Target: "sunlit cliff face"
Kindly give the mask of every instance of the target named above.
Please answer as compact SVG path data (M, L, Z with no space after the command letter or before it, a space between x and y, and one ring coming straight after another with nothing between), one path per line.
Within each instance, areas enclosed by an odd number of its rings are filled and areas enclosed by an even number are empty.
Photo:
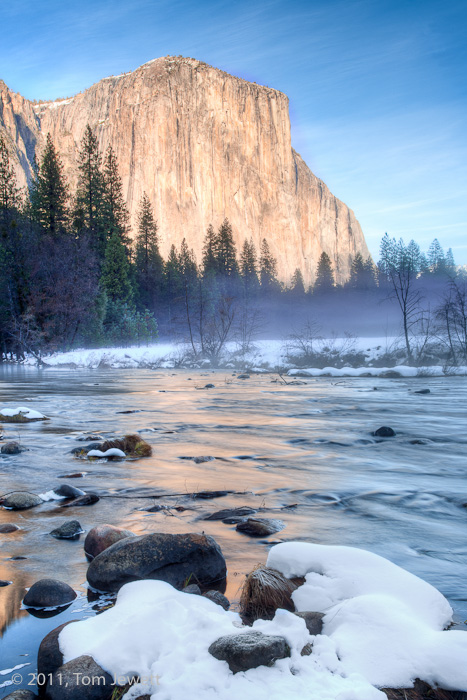
M143 191L151 198L158 223L162 254L166 256L173 242L178 248L184 236L200 262L204 236L209 223L217 228L226 216L230 220L238 248L251 236L258 250L263 237L267 239L273 254L277 259L279 278L287 283L297 267L301 269L307 284L311 283L320 254L325 251L333 261L338 282L345 280L349 273L349 257L360 251L365 259L369 253L359 224L351 210L331 194L325 184L315 177L301 158L292 148L287 97L281 92L239 79L194 59L166 57L154 60L131 73L105 79L72 98L34 105L0 83L0 127L6 130L12 150L16 149L18 174L23 185L30 176L35 151L39 154L49 131L62 158L72 189L77 181L76 155L87 123L96 131L102 151L111 144L117 156L127 202L133 222Z

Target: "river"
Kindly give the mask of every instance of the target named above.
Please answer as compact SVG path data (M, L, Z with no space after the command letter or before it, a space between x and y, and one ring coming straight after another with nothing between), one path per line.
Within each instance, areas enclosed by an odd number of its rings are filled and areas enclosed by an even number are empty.
M467 563L467 465L466 400L467 378L374 379L306 379L303 384L285 384L275 375L253 375L244 381L226 371L39 370L0 366L0 405L29 406L47 415L51 420L23 425L4 425L5 439L19 439L28 450L17 456L0 456L0 494L20 489L42 494L65 482L102 496L96 505L63 509L55 500L29 510L13 512L0 508L0 523L16 522L22 530L0 537L0 578L14 583L0 590L0 698L27 682L36 669L37 646L48 631L68 620L94 614L105 601L88 600L83 540L56 540L48 533L67 519L78 519L85 531L100 523L110 523L142 534L160 531L174 533L203 531L218 540L228 563L227 595L235 604L245 574L265 559L271 543L299 539L318 543L357 546L380 554L435 585L450 600L459 629L466 629L467 609L466 567ZM117 435L138 431L153 446L153 456L136 461L91 463L74 458L70 453L82 432ZM43 577L59 578L73 586L80 596L68 610L51 617L37 617L20 608L25 589ZM262 509L258 516L282 519L286 528L267 538L254 539L221 522L202 519L219 508L243 505ZM233 492L215 499L194 499L190 493L219 489ZM378 441L370 433L383 425L392 426L397 437ZM149 513L143 510L157 503L186 509ZM23 684L11 686L12 669L22 664ZM66 480L60 475L85 470L85 478ZM182 457L209 456L216 459L199 464ZM431 394L414 393L428 387Z

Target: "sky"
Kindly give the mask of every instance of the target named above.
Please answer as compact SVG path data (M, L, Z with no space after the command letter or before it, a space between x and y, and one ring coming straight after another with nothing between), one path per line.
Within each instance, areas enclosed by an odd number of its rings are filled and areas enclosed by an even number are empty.
M467 0L271 0L81 0L78 4L55 0L0 0L0 78L12 89L31 99L51 99L73 95L108 75L125 73L158 56L181 55L196 58L233 74L283 91L290 99L293 146L332 192L355 211L373 256L378 258L379 242L385 231L397 238L416 239L425 250L436 237L445 249L452 247L457 264L467 264Z

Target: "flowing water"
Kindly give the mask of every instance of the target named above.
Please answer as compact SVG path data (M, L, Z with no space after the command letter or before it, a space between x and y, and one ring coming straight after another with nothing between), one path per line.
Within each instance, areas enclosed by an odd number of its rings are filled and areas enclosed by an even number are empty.
M467 617L467 506L466 378L384 379L306 379L304 384L284 384L274 375L255 375L244 381L226 372L65 370L35 370L4 367L0 369L0 405L29 406L50 417L49 421L20 425L4 425L5 438L19 439L28 451L0 459L0 494L19 489L42 494L65 482L102 496L95 506L64 508L55 500L26 511L14 512L0 508L0 523L18 523L22 530L0 537L0 578L14 582L0 591L0 699L17 687L26 687L36 668L37 647L47 632L68 620L93 615L104 602L88 595L83 540L56 540L48 533L67 519L78 519L84 530L105 522L143 534L159 531L173 533L201 531L214 536L221 546L228 564L227 596L235 602L245 573L264 560L272 543L299 539L318 543L356 546L381 554L433 584L449 599L461 630ZM153 457L135 461L91 463L74 458L70 453L81 433L120 434L139 431L153 445ZM80 596L64 613L38 617L20 607L26 588L45 576L67 581ZM254 539L221 522L202 519L218 509L243 505L260 509L258 516L283 520L284 530L266 538ZM370 433L384 424L395 428L397 437L378 441ZM211 489L233 492L211 500L193 498L191 494ZM149 513L142 510L156 504L186 508ZM13 669L22 665L23 684L12 685ZM210 456L216 459L199 464L181 457ZM85 471L84 479L63 479L60 475ZM414 393L429 386L431 394Z

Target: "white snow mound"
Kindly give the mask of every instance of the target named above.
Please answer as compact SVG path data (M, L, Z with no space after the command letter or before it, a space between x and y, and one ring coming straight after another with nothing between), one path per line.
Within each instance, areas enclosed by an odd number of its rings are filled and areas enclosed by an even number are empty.
M272 667L259 667L243 673L231 674L226 662L216 660L208 651L210 644L223 635L249 632L251 628L243 626L237 613L225 610L208 599L183 593L161 581L136 581L121 588L115 606L99 615L68 626L60 634L59 641L65 662L84 654L91 654L99 665L117 678L137 674L142 680L123 697L128 700L147 693L155 700L185 700L188 696L207 700L228 700L239 697L245 700L384 700L386 696L377 687L408 687L416 677L453 689L467 689L467 634L443 629L451 618L451 608L443 596L430 585L379 556L358 549L286 542L272 547L267 564L283 571L286 576L306 575L306 583L293 594L298 610L326 611L323 635L309 636L303 619L280 609L272 621L257 620L252 630L284 637L291 648L291 657L277 661ZM301 656L300 651L306 643L314 643L312 656Z
M87 457L96 457L103 458L116 457L125 458L126 456L125 452L117 448L110 448L104 452L95 448L87 453Z
M14 408L4 407L0 409L0 416L8 417L12 417L21 414L25 417L29 419L43 419L47 417L42 414L28 407L23 407Z
M288 577L305 576L306 582L293 593L293 600L298 611L312 610L326 613L323 634L334 640L336 651L346 673L361 673L371 683L380 687L410 687L416 678L454 690L467 690L467 634L460 631L444 631L452 619L452 609L442 594L429 584L378 555L357 548L300 543L284 543L271 548L267 563Z

